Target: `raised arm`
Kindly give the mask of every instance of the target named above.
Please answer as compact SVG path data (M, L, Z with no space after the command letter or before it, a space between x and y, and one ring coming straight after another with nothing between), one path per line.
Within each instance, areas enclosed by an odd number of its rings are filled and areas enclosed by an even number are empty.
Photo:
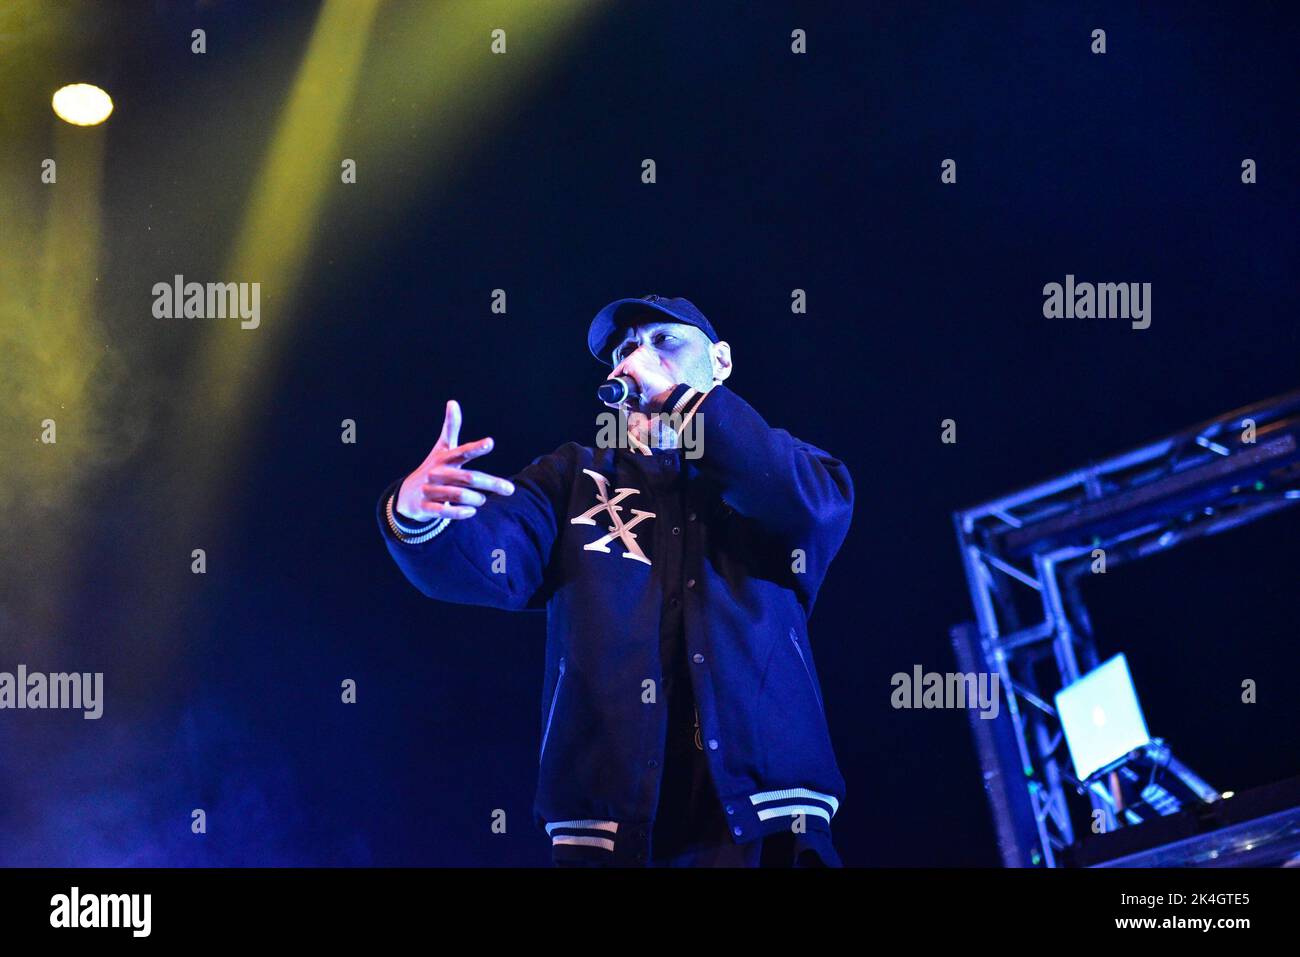
M458 403L450 401L439 440L417 469L385 490L377 506L377 520L390 553L406 577L426 596L442 600L512 609L532 608L540 603L564 488L565 457L558 452L539 458L510 481L463 467L471 460L487 453L494 447L491 437L464 444L459 443L461 415Z
M812 538L830 546L833 555L847 532L852 512L853 486L846 466L822 450L794 438L786 430L771 428L758 412L725 385L717 385L705 393L679 385L664 403L666 409L690 418L687 428L694 428L700 456L695 464L721 487L723 499L737 511L796 544Z

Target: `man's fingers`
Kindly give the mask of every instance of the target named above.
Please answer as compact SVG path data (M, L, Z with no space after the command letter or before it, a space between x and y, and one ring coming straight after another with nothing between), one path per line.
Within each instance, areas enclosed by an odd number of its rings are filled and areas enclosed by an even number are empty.
M446 458L450 460L467 461L489 453L494 448L494 441L491 436L477 441L463 444L448 450Z
M444 421L438 442L445 448L453 448L459 444L459 435L462 419L461 408L456 400L449 400L446 405Z
M461 520L471 518L476 514L477 510L475 507L455 505L446 503L443 503L437 506L440 513L440 516L454 520Z
M453 485L477 489L503 495L512 495L516 487L510 482L483 472L441 466L431 470L428 475L431 483Z
M454 520L459 520L473 517L477 511L476 507L434 502L425 502L423 506L424 510L440 518L446 518Z
M640 392L641 388L641 382L639 372L629 367L628 359L625 359L616 366L607 377L608 382L620 377L631 378Z
M449 502L478 507L484 505L487 500L485 495L473 489L457 486L430 484L422 486L422 492L426 500L438 503Z

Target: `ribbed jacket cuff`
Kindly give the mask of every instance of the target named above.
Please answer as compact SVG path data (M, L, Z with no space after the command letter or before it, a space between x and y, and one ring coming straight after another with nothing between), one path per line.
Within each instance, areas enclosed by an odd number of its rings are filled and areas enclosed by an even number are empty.
M398 540L408 544L420 544L433 538L445 530L450 523L450 519L442 518L421 522L399 516L395 507L396 492L387 499L385 510L386 520L390 530Z

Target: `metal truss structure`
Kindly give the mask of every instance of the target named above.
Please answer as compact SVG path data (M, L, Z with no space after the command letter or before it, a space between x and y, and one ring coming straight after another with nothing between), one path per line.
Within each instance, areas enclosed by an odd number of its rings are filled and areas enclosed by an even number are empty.
M1091 624L1079 592L1080 577L1150 556L1199 537L1214 535L1300 503L1300 393L1294 392L1248 406L1165 438L953 515L977 624L953 628L953 643L961 669L999 674L1006 698L1005 715L992 722L972 721L1003 860L1007 866L1064 866L1077 836L1102 812L1107 830L1140 822L1140 815L1116 811L1113 788L1106 788L1100 774L1079 782L1072 775L1052 703L1055 693L1099 665ZM1213 802L1220 795L1185 768L1157 738L1147 754L1130 756L1171 770L1200 801Z

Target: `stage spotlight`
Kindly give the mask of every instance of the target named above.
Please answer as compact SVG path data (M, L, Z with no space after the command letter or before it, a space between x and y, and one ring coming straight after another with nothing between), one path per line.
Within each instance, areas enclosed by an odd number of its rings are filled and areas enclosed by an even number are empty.
M53 94L52 106L56 115L67 123L78 126L92 126L104 122L113 111L113 102L105 90L90 84L79 83L62 87Z

